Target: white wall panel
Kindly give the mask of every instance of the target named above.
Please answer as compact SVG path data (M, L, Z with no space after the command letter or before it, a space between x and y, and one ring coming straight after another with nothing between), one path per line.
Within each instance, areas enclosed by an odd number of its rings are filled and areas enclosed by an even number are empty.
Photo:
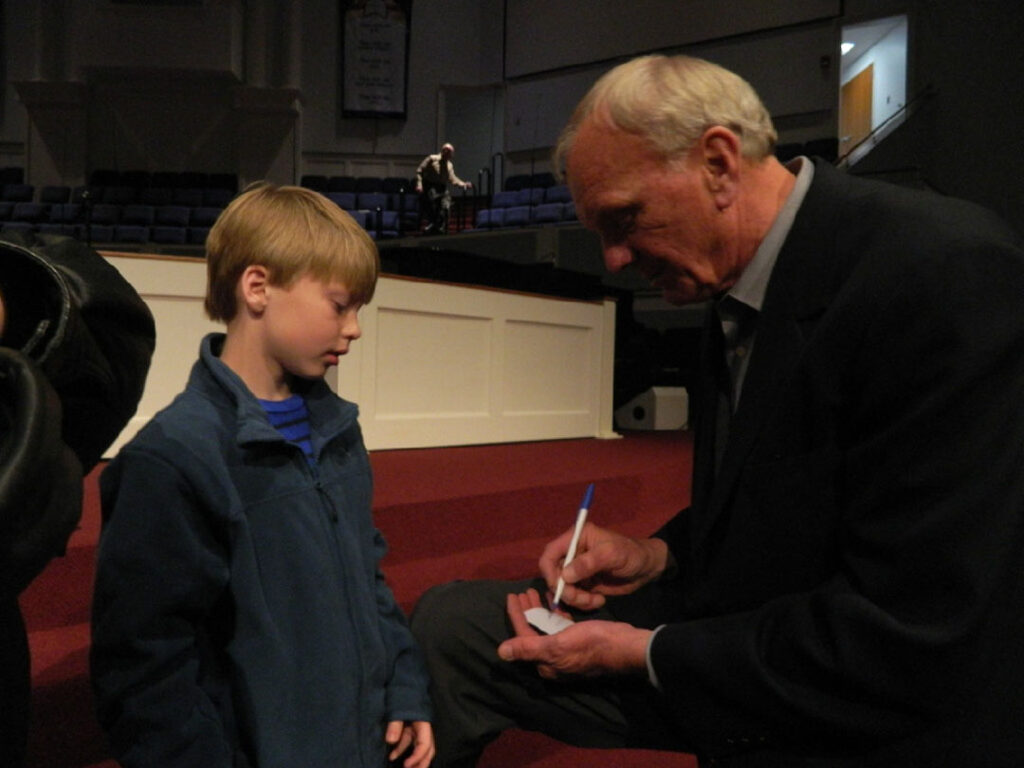
M430 414L487 416L491 369L490 361L492 324L488 318L413 311L383 306L377 313L376 332L370 342L376 348L376 415L378 419L421 418Z
M200 339L208 332L223 328L207 319L203 310L206 276L205 263L194 259L175 259L137 258L105 254L112 265L116 267L146 302L154 316L157 331L156 346L144 392L135 415L106 453L110 457L184 388L192 365L198 357Z
M359 313L363 334L326 380L342 396L358 404L366 443L370 449L419 447L584 437L612 437L612 406L615 309L612 301L586 302L385 276L380 279L373 302ZM157 325L157 345L147 384L136 415L106 454L112 455L184 388L204 334L224 327L210 322L203 313L206 273L202 259L151 257L106 253L107 258L139 292L152 311Z

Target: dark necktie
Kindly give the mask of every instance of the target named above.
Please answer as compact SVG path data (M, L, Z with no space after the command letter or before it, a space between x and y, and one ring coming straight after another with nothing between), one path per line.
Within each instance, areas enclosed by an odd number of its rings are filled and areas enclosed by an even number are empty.
M725 355L725 341L720 317L715 303L711 303L705 321L698 372L699 378L697 408L695 416L696 441L693 486L693 501L695 506L701 506L707 503L727 440L731 413L731 388L730 377Z
M733 409L732 408L734 377L727 359L727 350L734 341L735 328L730 329L734 332L732 339L727 338L723 330L722 316L716 303L712 308L713 317L712 344L709 354L713 372L715 386L714 449L714 460L715 475L717 476L728 439Z

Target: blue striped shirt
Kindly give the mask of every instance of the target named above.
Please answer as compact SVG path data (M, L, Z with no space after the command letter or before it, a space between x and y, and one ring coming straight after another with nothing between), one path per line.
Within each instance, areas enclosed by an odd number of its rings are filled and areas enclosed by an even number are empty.
M310 464L314 464L314 457L310 438L311 434L309 415L305 401L301 395L295 394L282 401L259 400L270 422L286 440L300 447Z

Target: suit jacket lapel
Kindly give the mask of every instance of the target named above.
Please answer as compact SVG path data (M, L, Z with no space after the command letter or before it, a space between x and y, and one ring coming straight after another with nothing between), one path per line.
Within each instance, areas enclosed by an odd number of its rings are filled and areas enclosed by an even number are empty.
M758 321L755 344L745 379L739 407L732 420L729 438L718 475L702 503L696 491L699 480L695 477L694 509L696 526L691 540L698 549L732 499L746 460L757 442L767 416L779 407L780 395L800 363L807 339L832 298L836 227L834 221L846 179L830 165L817 165L812 183L777 259ZM699 457L695 457L695 472L707 463Z

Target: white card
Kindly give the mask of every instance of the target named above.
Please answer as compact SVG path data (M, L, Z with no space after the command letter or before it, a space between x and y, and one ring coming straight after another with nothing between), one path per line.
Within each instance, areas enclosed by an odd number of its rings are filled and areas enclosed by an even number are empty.
M549 635L555 634L573 625L572 621L559 614L554 613L542 607L527 609L524 614L529 624L542 633Z

